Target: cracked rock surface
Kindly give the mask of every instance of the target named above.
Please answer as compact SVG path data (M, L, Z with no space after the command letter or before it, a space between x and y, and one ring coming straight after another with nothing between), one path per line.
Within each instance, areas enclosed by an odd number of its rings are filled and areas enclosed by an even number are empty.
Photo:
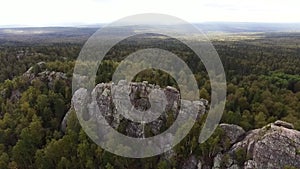
M227 163L227 167L229 168L238 163L237 158L237 151L243 151L246 153L244 165L238 168L251 169L280 169L288 167L300 168L300 132L291 128L292 125L284 121L285 126L279 124L279 122L275 122L268 125L260 129L256 129L248 132L243 139L233 144L228 152L224 153L223 156L227 154L231 159ZM283 123L282 120L280 124Z
M65 130L67 122L67 117L69 116L70 112L74 108L84 113L88 112L86 119L94 118L100 120L103 116L109 125L116 129L123 123L121 127L125 127L124 131L126 135L139 138L145 137L144 127L139 122L135 122L127 118L131 116L132 111L148 111L148 117L154 119L151 121L146 123L146 126L153 135L159 134L165 126L167 118L172 115L175 119L179 113L186 114L194 110L198 110L198 117L202 115L206 112L206 107L208 103L206 100L202 99L194 101L182 100L180 98L180 92L175 88L169 86L165 88L161 88L156 85L148 84L147 82L131 83L127 86L125 81L121 81L117 84L103 83L96 85L92 92L88 93L87 89L80 88L74 93L70 110L66 115L62 123L62 130ZM129 102L124 102L124 96L128 96ZM96 111L98 108L102 115L101 117ZM180 103L182 107L179 107Z

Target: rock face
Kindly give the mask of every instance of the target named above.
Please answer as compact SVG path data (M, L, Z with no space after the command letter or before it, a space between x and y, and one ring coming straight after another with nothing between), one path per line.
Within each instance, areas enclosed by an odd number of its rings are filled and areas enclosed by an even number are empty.
M229 139L230 140L230 144L233 144L234 143L245 134L245 132L243 128L239 126L231 124L220 124L219 126L224 130L225 134Z
M166 127L166 122L169 116L175 119L179 112L179 105L183 106L180 109L181 113L188 113L197 107L199 117L206 112L207 101L203 99L194 101L181 100L179 91L175 88L171 87L161 88L156 85L148 84L147 82L135 83L129 83L129 87L125 81L121 81L117 84L103 83L96 85L90 94L88 94L86 89L81 88L76 91L73 96L71 109L74 108L77 110L86 107L87 111L89 112L87 118L95 118L100 120L99 115L93 113L98 108L107 121L113 128L118 129L121 123L123 134L132 137L141 138L156 135L162 132L162 128ZM136 110L143 111L148 111L148 117L154 119L148 122L144 126L127 118L127 117L131 117L131 112ZM62 130L65 130L70 110L66 115L62 123ZM126 93L130 101L128 103L123 100ZM144 130L145 127L149 129L147 134ZM164 110L158 110L162 108Z
M50 71L46 69L46 63L44 62L40 62L36 64L28 69L23 75L23 77L27 77L30 83L32 83L33 80L37 78L43 81L48 82L48 85L51 89L54 85L54 81L57 80L66 80L68 79L65 73L62 72Z
M277 120L277 122L268 125L260 129L249 131L243 139L233 144L229 151L223 154L223 157L227 156L227 160L225 161L227 169L237 165L241 168L248 169L263 169L267 168L276 169L280 169L288 167L300 168L300 132L296 130L290 129L292 125L286 122L280 121L280 124Z

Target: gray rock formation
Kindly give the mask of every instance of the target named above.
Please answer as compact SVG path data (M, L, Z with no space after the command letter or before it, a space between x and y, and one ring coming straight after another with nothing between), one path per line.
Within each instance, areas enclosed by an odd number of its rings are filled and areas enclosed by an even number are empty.
M55 80L60 80L58 79L66 80L68 79L65 73L61 72L51 71L47 70L45 62L40 62L36 64L28 69L23 75L23 77L27 77L28 78L30 83L32 84L32 81L35 79L39 79L45 82L48 82L48 85L51 89L54 85ZM36 72L34 71L35 67L37 69Z
M144 128L148 127L153 135L156 135L160 133L163 127L165 127L167 118L171 115L176 118L179 112L179 105L182 104L181 113L188 113L196 108L199 110L198 115L199 116L203 115L206 111L205 106L208 104L206 100L202 99L197 101L187 101L181 100L179 91L175 88L171 87L161 88L156 85L148 84L148 82L136 83L131 83L127 86L125 81L120 81L118 84L104 83L97 84L90 94L83 88L78 89L73 96L71 105L71 109L75 108L77 110L87 108L84 111L88 112L87 119L92 118L100 120L101 117L95 111L97 108L101 112L105 119L113 128L118 129L121 123L127 122L123 131L126 135L139 138L143 137L147 137L149 133L145 133ZM140 123L128 120L128 118L134 110L144 111L149 110L148 117L154 116L152 121L148 122L144 126ZM64 118L61 125L63 131L65 130L70 110ZM127 104L119 104L123 102L124 92L128 92L127 95L130 100ZM163 111L158 110L164 107Z
M34 72L33 69L34 71L34 66L37 66L39 68L37 69L44 70L46 69L46 63L44 62L39 62L37 63L36 64L36 65L30 67L23 75L29 75L34 73Z
M250 169L281 169L285 167L291 167L300 168L300 132L296 130L290 129L292 125L286 122L280 121L280 127L278 122L270 124L260 129L256 129L248 132L242 140L237 142L231 147L229 151L223 154L223 158L225 156L230 157L225 162L228 169L234 166L239 168Z
M239 126L231 124L220 124L219 126L224 130L226 137L228 137L230 141L230 144L233 144L234 143L241 137L245 134L245 132L243 128Z

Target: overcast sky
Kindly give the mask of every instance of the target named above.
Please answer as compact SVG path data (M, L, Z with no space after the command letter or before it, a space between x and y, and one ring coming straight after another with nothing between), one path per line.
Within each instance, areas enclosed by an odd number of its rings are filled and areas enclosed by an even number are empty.
M300 0L146 0L61 0L1 0L0 11L0 26L7 25L47 26L59 26L81 24L108 23L129 15L144 13L161 13L175 16L190 22L222 21L245 22L300 22Z

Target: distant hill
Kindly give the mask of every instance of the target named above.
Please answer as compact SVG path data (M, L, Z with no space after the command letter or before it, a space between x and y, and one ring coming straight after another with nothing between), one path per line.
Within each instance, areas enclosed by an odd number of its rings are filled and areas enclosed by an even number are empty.
M92 25L79 25L72 27L11 27L13 28L5 27L0 28L0 45L12 45L37 44L62 43L71 43L82 44L95 32L104 25L98 24ZM204 32L209 33L258 33L265 32L263 33L286 32L300 32L300 23L257 23L235 22L207 22L205 23L195 23L194 25ZM122 27L116 36L125 31L130 31L139 26L125 26L127 27ZM141 26L141 28L151 29L151 26Z
M206 32L212 31L232 33L251 32L283 32L300 31L300 23L261 23L241 22L206 22L208 23L203 23L195 24L196 26Z

